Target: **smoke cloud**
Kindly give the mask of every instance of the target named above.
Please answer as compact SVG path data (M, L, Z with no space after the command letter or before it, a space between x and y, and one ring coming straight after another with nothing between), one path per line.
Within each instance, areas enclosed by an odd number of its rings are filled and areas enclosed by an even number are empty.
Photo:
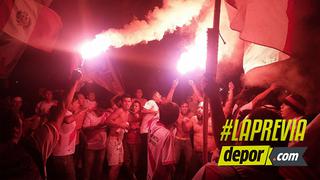
M320 80L318 75L320 71L319 64L320 40L319 35L320 27L318 19L320 19L318 11L320 3L310 0L308 3L298 1L301 4L306 3L302 6L298 5L303 13L298 14L296 23L299 30L303 29L303 32L308 32L308 34L295 34L294 45L298 47L295 51L299 53L295 58L261 67L252 70L244 76L244 84L248 86L267 86L274 82L294 92L304 95L309 101L314 101L319 97ZM120 29L110 29L96 36L108 42L108 46L119 47L126 45L134 45L143 42L147 42L155 40L161 40L166 33L170 33L181 27L186 28L192 35L192 40L190 44L186 44L186 50L191 50L194 46L206 53L206 34L207 28L211 28L213 23L213 1L207 0L164 0L161 8L157 7L148 13L145 20L134 20ZM220 31L225 43L219 38L219 51L218 58L219 62L217 75L218 81L223 82L238 78L242 68L242 64L244 44L239 38L239 33L230 29L230 20L235 14L235 9L222 1L220 25Z
M106 40L109 44L107 45L119 48L125 45L134 45L143 42L147 42L155 40L161 40L165 34L167 32L171 33L177 29L178 27L182 27L190 24L193 18L199 15L200 11L206 0L164 0L161 8L157 7L152 11L149 12L145 20L134 20L125 26L121 29L109 29L102 33L97 35L97 37Z
M320 111L320 80L319 76L320 68L319 64L320 56L320 24L319 20L320 16L319 12L320 8L320 2L309 0L305 1L297 1L296 6L297 8L294 15L295 23L295 28L293 32L293 38L292 45L296 53L295 55L295 59L290 59L285 61L272 64L259 68L254 69L245 75L244 82L246 85L253 86L266 86L273 82L274 82L293 92L303 95L308 101L309 107L308 105L309 112Z

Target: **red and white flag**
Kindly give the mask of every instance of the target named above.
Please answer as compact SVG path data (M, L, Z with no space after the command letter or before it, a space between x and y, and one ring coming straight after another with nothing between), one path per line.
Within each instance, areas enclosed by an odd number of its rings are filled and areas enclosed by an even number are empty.
M243 67L244 73L246 73L253 69L257 67L260 67L277 62L284 60L286 60L290 58L290 56L284 53L283 52L273 48L249 42L245 42L244 45L243 63Z
M34 0L3 0L0 5L0 27L2 31L14 38L33 47L44 50L48 51L52 50L54 44L56 40L57 36L59 32L62 27L62 23L60 17L52 10L46 6L43 5Z
M11 73L15 66L18 62L24 51L26 46L25 44L17 40L2 32L0 32L0 79L7 79L10 73Z
M52 50L57 37L58 33L62 27L62 24L59 16L53 11L47 7L51 4L52 0L40 0L36 1L32 0L4 0L0 2L0 72L0 78L7 78L18 62L24 51L26 46L27 45L47 51Z
M98 85L102 87L112 93L116 95L120 95L124 94L124 87L118 75L109 59L104 55L102 55L93 60L92 63L88 61L84 63L84 67L82 68L83 76L84 81L89 82L94 82Z
M295 54L295 53L292 47L292 27L294 24L293 20L290 15L292 12L292 4L287 0L227 0L227 2L237 8L237 12L231 21L231 28L240 32L240 38L245 41L245 47L243 61L244 72L247 72L253 68L262 66L290 58L290 56Z
M235 30L240 32L240 38L246 41L280 50L286 52L290 51L287 46L288 27L289 19L287 13L288 4L288 0L236 0L236 6L238 11L236 16L232 19L231 24L231 28Z

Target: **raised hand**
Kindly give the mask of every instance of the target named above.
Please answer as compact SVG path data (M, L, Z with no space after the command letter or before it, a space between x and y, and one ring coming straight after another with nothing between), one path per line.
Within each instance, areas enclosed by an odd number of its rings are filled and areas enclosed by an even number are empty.
M195 84L193 80L189 80L188 83L190 86L194 86Z
M72 78L71 79L76 82L78 82L82 79L82 75L83 76L81 71L79 70L81 69L76 69L74 70L73 70L72 74Z
M177 87L179 83L179 80L177 79L176 78L173 82L173 87Z
M280 87L275 83L272 83L270 86L270 89L275 90L276 89Z
M228 84L229 91L230 90L234 90L234 86L235 87L232 81L231 80Z

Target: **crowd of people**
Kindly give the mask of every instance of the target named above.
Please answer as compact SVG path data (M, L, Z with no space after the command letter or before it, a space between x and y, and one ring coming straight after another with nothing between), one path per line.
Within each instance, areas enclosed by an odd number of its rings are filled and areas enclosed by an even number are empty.
M133 97L127 94L118 95L111 99L111 107L104 109L98 105L95 92L80 93L77 87L81 81L81 72L75 71L69 87L62 96L54 97L53 92L47 89L42 95L42 100L37 103L33 113L26 113L22 110L23 102L23 97L19 96L12 97L7 104L3 103L1 108L0 125L1 140L0 179L108 179L189 179L203 177L197 173L203 165L203 153L204 93L209 97L209 109L207 145L211 173L210 177L214 179L265 178L285 178L294 179L298 177L319 178L319 158L314 154L318 149L314 136L319 136L319 115L314 119L306 112L307 102L302 96L287 91L272 83L268 89L254 88L243 88L237 95L233 83L229 83L227 96L223 98L216 84L212 81L204 82L203 89L199 88L194 81L190 80L189 84L192 88L193 94L178 105L172 101L179 81L175 80L166 96L162 96L158 91L154 91L150 100L144 99L143 89L137 89ZM226 119L237 119L242 120L246 118L255 119L293 119L297 121L306 117L310 122L307 129L305 142L261 142L256 139L250 142L226 142L226 144L249 145L262 144L274 147L299 146L310 146L304 157L310 168L294 169L271 167L251 167L247 166L231 167L220 167L215 164L219 157L219 151L222 144L219 140L219 133Z

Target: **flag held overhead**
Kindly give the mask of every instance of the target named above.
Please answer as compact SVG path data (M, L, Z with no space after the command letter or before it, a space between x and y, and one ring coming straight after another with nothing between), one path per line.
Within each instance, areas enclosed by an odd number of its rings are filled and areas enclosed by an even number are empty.
M62 27L62 23L60 18L54 11L47 7L33 0L6 0L1 3L0 20L0 26L1 30L14 38L35 48L41 49L47 51L52 50L56 40L59 32Z

